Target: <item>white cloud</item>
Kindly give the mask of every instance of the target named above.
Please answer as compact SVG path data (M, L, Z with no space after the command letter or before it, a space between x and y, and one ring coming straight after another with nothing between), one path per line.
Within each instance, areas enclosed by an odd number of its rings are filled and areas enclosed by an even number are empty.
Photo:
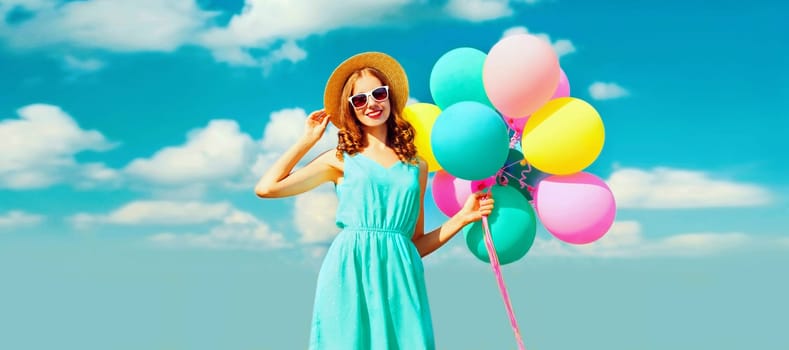
M195 36L205 28L207 23L216 14L201 10L194 0L108 0L76 1L64 3L52 0L48 1L15 2L35 14L30 19L11 25L0 22L0 38L6 39L12 47L23 49L60 45L71 47L97 49L122 52L141 51L171 51L193 40ZM0 15L4 16L13 6L2 6L0 10Z
M335 216L338 203L333 184L327 184L308 192L300 195L296 197L294 209L294 223L297 230L301 236L301 242L306 243L315 243L326 242L332 239L339 231L335 223Z
M635 258L661 256L702 256L733 251L753 241L748 235L738 232L719 233L713 232L687 233L674 235L659 239L648 239L643 236L641 226L637 221L617 221L605 236L595 242L584 245L567 244L556 239L545 239L537 238L528 254L535 256L599 257Z
M94 0L63 2L58 0L21 1L8 0L0 8L0 18L5 18L9 12L22 9L31 15L12 23L0 20L0 40L6 41L10 47L21 50L53 47L82 50L102 50L116 52L138 52L142 51L171 52L183 46L200 46L211 51L216 60L234 65L258 66L267 71L276 63L284 61L297 62L306 58L307 53L296 41L338 29L395 26L401 25L404 20L415 22L434 19L441 16L474 22L479 22L512 16L516 4L534 4L538 0L450 0L445 6L421 0L351 0L340 2L332 0L246 0L240 13L234 14L225 25L218 25L215 20L220 13L202 9L197 0ZM95 70L104 65L98 60L75 60L71 58L66 66L78 69ZM561 47L572 48L564 43Z
M123 173L146 184L145 188L154 190L162 197L191 198L199 197L211 185L223 185L228 188L240 190L251 190L256 180L289 148L303 136L307 114L302 108L277 110L271 114L260 140L253 140L251 136L240 131L237 122L230 120L211 120L206 127L193 130L188 133L184 144L164 147L149 157L134 159L123 169ZM324 136L302 159L296 166L301 167L322 153L335 147L337 142L337 129L329 125ZM112 170L104 168L96 168L92 176L97 177L106 176Z
M20 119L5 119L0 122L0 158L0 188L23 189L45 188L51 185L66 182L79 182L84 185L94 185L98 182L117 180L117 175L102 164L78 164L73 157L82 151L106 151L116 146L96 130L83 130L72 117L57 106L42 104L32 104L16 110ZM86 174L91 176L87 178L82 176Z
M280 62L287 61L294 63L304 60L307 56L307 52L296 44L294 40L288 40L281 45L278 49L272 51L266 56L261 59L261 64L266 72L270 70L272 66Z
M275 232L266 224L247 212L232 209L224 218L220 224L210 229L208 233L200 234L187 234L161 233L150 236L148 240L157 245L176 247L189 247L219 249L268 249L290 247L290 243L286 242L282 234Z
M631 259L657 257L701 257L731 253L747 249L762 249L789 248L789 238L757 238L742 232L691 232L666 236L659 238L645 236L640 223L633 220L616 221L601 239L588 244L578 245L566 243L552 237L548 238L537 237L525 258L565 257L570 258L624 258ZM462 261L478 265L481 261L470 253L464 241L431 254L429 260L433 263L455 263Z
M464 19L473 22L481 22L504 17L508 17L512 15L514 11L510 6L509 0L450 0L446 5L445 9L448 14L456 18Z
M198 41L204 46L212 50L216 59L233 64L252 65L267 65L283 59L298 61L307 54L292 41L316 35L320 35L335 29L385 25L391 16L398 13L407 5L411 4L415 0L383 0L379 1L353 0L339 2L331 0L246 0L242 12L233 16L226 27L216 27L206 31L200 35ZM272 46L284 39L285 43L281 48L265 54L263 58L254 56L251 52L254 48L272 51Z
M99 71L104 68L106 64L101 60L89 58L81 59L71 55L66 55L64 58L64 66L68 71L83 72L87 73Z
M115 169L109 168L104 163L83 163L80 167L80 171L74 182L78 188L94 188L100 185L119 185L122 181L122 177L119 171Z
M88 229L100 225L114 225L137 226L153 225L158 226L175 226L200 225L207 228L208 233L184 234L165 232L149 236L148 240L158 245L230 249L256 249L279 248L289 246L282 234L273 231L268 225L249 213L237 209L227 202L209 203L194 201L158 201L149 200L131 202L111 212L104 214L79 213L67 219L78 229Z
M502 38L512 35L525 34L531 34L540 38L551 44L556 54L560 57L576 52L576 49L573 43L568 39L560 39L553 42L549 34L545 33L531 33L526 27L522 26L516 26L507 29L502 33Z
M44 221L45 217L38 214L34 214L19 210L12 210L7 212L0 215L0 229L12 229L16 228L34 226L39 224Z
M200 224L221 221L233 212L232 205L226 202L214 203L206 203L194 201L167 201L142 200L131 202L107 214L96 214L80 213L68 218L77 228L86 228L94 225L103 224L126 225L179 225Z
M232 120L212 120L205 128L192 130L187 135L186 143L182 145L165 147L149 158L137 158L125 167L124 172L129 175L155 184L172 185L191 185L196 183L211 182L228 179L239 174L246 168L255 149L254 141L246 134L240 131L237 123Z
M628 96L630 94L627 90L616 83L610 82L595 82L589 86L589 93L593 99L598 100L614 99Z
M413 0L387 0L377 1L351 0L343 2L338 2L330 0L246 0L242 12L233 16L226 28L217 28L207 33L205 39L208 43L213 44L230 41L243 47L252 47L278 39L294 39L303 38L313 34L321 34L333 29L358 26L367 26L381 21L401 9L404 5L408 5Z
M161 233L148 237L149 241L158 245L172 247L188 247L218 249L242 249L247 250L251 249L258 250L283 248L291 246L280 233L274 231L265 223L247 213L237 211L221 224L212 228L206 233L177 234L173 233Z
M566 39L560 39L552 43L552 45L558 56L563 56L571 53L576 52L576 48L570 40Z
M262 139L260 143L263 148L270 151L283 152L293 145L304 133L307 114L302 108L293 108L276 111L270 114L269 121L265 127Z
M644 170L632 168L619 168L606 181L613 193L617 203L617 208L639 208L658 209L681 208L736 207L758 206L768 204L773 200L769 190L754 184L740 183L728 180L717 179L705 172L658 167L650 170Z
M262 149L258 155L252 168L252 172L256 177L260 177L276 160L283 153L290 147L296 143L303 134L307 117L307 113L302 108L294 108L290 109L285 109L273 112L270 116L269 121L263 133L263 136L259 143ZM298 166L302 166L312 160L320 154L336 147L337 143L337 129L329 124L325 133L318 143L303 157Z
M260 144L265 151L281 153L285 151L300 139L304 133L307 114L302 108L293 108L291 109L284 109L271 113L269 121L264 130ZM321 140L312 149L318 153L313 153L314 156L336 146L337 138L337 129L330 124Z

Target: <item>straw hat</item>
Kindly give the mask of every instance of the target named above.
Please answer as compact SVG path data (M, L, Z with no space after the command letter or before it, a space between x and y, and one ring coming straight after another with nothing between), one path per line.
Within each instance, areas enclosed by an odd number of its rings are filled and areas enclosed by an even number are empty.
M347 103L348 96L342 96L342 90L348 78L353 72L366 67L371 67L377 69L385 75L389 82L389 91L398 105L392 105L393 110L402 111L407 101L409 90L407 77L403 68L395 59L386 54L378 52L365 52L353 56L347 59L343 62L334 70L326 84L324 95L324 106L326 111L331 117L331 121L335 126L340 127L340 114L339 110L342 103Z

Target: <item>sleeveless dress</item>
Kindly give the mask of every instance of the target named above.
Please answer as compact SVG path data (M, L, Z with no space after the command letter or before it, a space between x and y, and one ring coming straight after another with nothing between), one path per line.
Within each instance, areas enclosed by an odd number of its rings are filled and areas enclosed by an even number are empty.
M411 240L420 209L419 167L399 161L387 168L361 153L351 156L344 154L344 179L336 188L339 201L335 222L341 230L330 245L320 269L315 296L309 350L391 350L396 349L423 350L435 348L431 316L425 287L422 260Z

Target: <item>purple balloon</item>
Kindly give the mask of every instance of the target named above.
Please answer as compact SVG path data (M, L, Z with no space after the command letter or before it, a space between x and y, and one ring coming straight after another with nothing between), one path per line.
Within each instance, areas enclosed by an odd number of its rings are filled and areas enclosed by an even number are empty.
M584 244L596 241L606 234L614 222L616 207L614 196L606 183L595 175L584 172L580 172L570 175L553 175L541 180L536 188L534 201L538 217L547 231L560 240L572 244Z
M555 92L551 99L562 97L566 97L570 96L570 85L567 77L563 69L560 68L560 76L559 83Z

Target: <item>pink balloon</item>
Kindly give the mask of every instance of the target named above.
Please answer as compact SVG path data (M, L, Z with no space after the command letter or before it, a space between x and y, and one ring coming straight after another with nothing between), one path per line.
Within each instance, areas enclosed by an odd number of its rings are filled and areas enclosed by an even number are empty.
M441 212L450 217L456 214L463 206L468 196L474 192L472 189L472 181L458 178L443 170L436 171L432 181L432 190L434 202Z
M570 96L570 87L568 79L563 69L560 68L560 77L558 85L551 99L562 97L566 97ZM522 133L526 123L531 115L528 115L524 117L517 117L503 116L504 119L509 128L514 130L518 133Z
M509 116L527 116L538 110L541 106L551 99L558 86L561 70L557 55L550 44L545 40L530 34L518 34L505 37L493 46L486 57L483 67L483 83L488 97L491 102L501 114Z
M595 175L583 171L575 174L562 176L554 175L545 178L538 184L534 196L534 201L538 216L546 230L561 241L573 244L584 244L596 241L607 233L614 221L616 210L615 199L610 189L606 183Z
M563 69L560 68L560 77L558 85L551 99L562 97L570 97L570 87L568 79Z
M509 128L515 130L518 134L522 133L526 123L528 121L529 117L530 116L522 117L524 118L520 118L506 117L505 115L504 119L506 123Z

